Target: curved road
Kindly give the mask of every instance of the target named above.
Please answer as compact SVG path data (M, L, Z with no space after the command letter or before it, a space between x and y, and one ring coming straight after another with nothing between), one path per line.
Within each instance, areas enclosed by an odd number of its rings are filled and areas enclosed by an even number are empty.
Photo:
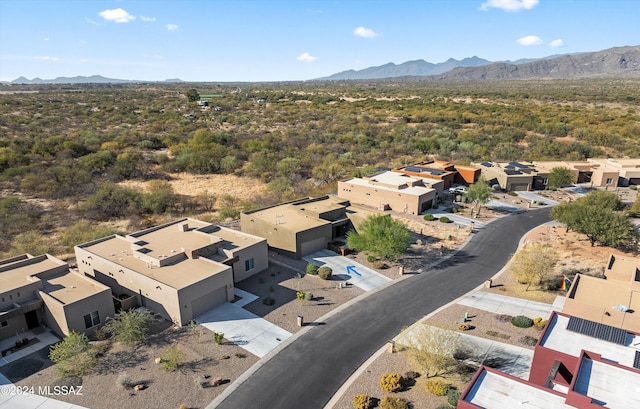
M323 325L312 328L281 350L240 384L231 386L235 389L216 405L217 399L208 408L233 409L272 409L323 408L341 386L361 364L405 327L411 325L433 311L477 287L500 270L517 248L519 240L527 231L549 220L549 209L541 209L514 215L506 216L490 223L476 233L464 248L446 262L413 277L399 281L353 304L349 307L329 317Z

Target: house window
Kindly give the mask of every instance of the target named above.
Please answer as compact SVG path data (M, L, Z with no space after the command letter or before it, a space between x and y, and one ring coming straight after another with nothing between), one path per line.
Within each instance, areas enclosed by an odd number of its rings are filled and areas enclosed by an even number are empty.
M8 326L8 322L6 321L1 321L0 323L0 327L4 327Z
M100 322L98 311L95 311L90 314L85 315L84 318L86 328L88 329L101 323Z
M248 271L253 269L254 267L254 258L252 258L245 261L245 271Z
M612 183L613 179L611 178L607 178L606 180L606 184L610 185Z

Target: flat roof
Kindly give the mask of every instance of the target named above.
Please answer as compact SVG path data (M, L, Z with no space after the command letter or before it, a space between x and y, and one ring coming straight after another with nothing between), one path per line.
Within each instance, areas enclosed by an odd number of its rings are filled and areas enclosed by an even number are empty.
M524 381L484 368L463 400L482 408L493 409L517 408L521 407L541 409L564 409L566 408L575 409L575 407L566 404L564 395L554 393L549 390L541 389Z
M588 303L591 308L586 309L577 306L575 311L570 303L565 304L566 308L565 313L576 315L586 319L597 322L602 322L603 315L607 312L611 313L615 306L623 306L630 310L636 311L640 311L640 292L632 290L629 282L625 282L614 280L606 280L590 276L583 275L579 275L570 291L568 297L578 302ZM627 327L634 330L637 328ZM624 319L621 324L624 325Z
M206 278L229 269L229 266L202 257L195 259L189 259L186 255L166 265L150 268L148 263L134 256L131 246L132 242L124 237L116 235L104 240L87 244L80 247L87 251L111 262L134 271L176 289L183 288L201 281ZM181 253L180 247L184 247L181 241L184 236L180 236L176 226L173 238L173 245L175 252L166 251L166 256L179 256L175 253ZM167 248L168 242L163 239L162 244ZM153 247L154 243L150 243L147 247ZM163 253L156 250L154 253Z
M95 281L73 272L69 271L57 274L46 278L41 278L44 286L42 291L54 298L63 304L69 304L86 298L90 296L104 291L107 287Z
M354 178L343 181L345 183L349 183L355 185L395 192L417 196L421 196L435 191L436 190L422 185L416 186L410 186L407 184L416 183L423 183L421 178L410 177L397 172L384 172L384 173L370 177L365 179L361 178ZM378 182L383 185L373 184L370 182ZM408 185L405 188L399 188L404 185Z
M555 313L549 321L546 328L544 335L540 342L541 346L576 357L580 356L583 350L594 352L609 360L632 369L635 357L635 352L640 350L640 336L629 332L627 334L627 340L625 345L621 345L571 331L567 330L569 320L568 316Z
M590 397L608 408L618 408L622 409L633 408L640 408L640 396L638 389L640 382L640 374L631 370L618 367L606 362L591 359L587 354L581 359L573 390L583 395Z
M288 230L299 231L313 228L329 224L330 222L316 217L313 215L305 215L303 210L290 205L283 205L263 209L247 214L250 219L254 217L264 221L273 223L274 228L280 226Z
M7 259L0 262L0 292L6 292L18 289L34 282L36 280L29 278L40 273L48 271L66 264L65 262L48 255L42 255L34 257L30 255L25 255L20 257L12 258L16 261L10 261L13 259Z

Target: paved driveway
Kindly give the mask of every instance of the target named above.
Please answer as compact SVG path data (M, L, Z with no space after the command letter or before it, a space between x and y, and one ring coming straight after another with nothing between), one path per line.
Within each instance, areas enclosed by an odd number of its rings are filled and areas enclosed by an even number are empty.
M506 213L521 213L527 210L516 206L500 201L492 199L484 206L491 209L495 211Z
M518 196L523 198L524 199L529 201L533 201L542 202L548 205L554 206L559 204L560 203L556 201L538 194L533 192L519 191L517 191Z
M349 258L341 256L336 253L329 250L322 250L304 257L305 261L321 266L326 266L330 267L335 275L351 284L360 288L365 291L369 291L382 286L392 281L392 280L385 276L380 274L373 270L360 264Z
M519 315L524 315L532 318L539 317L547 319L553 310L563 309L561 306L549 304L496 294L484 291L476 291L459 300L458 304L464 305L470 307L493 312L497 314L505 314L514 316ZM564 296L560 298L564 301Z
M430 213L436 218L446 217L445 216L457 224L462 225L469 227L473 222L474 228L480 228L484 227L485 223L456 214L447 212L439 208L437 209L431 209L427 210L424 214Z
M291 336L291 333L244 309L242 307L259 297L241 290L235 289L236 294L242 298L235 303L227 303L206 312L194 320L213 332L223 333L225 338L255 355L261 358L277 347L282 342Z

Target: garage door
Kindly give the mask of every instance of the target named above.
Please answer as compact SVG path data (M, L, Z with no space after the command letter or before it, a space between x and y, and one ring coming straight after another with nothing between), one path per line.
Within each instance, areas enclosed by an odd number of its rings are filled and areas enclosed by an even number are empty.
M313 253L317 251L325 249L327 245L326 239L323 237L318 238L301 243L300 248L300 253L302 257L308 254Z
M194 318L197 317L207 311L226 302L226 289L222 287L206 295L192 301L192 314Z
M511 186L510 187L512 191L527 191L529 187L529 184L511 184Z

